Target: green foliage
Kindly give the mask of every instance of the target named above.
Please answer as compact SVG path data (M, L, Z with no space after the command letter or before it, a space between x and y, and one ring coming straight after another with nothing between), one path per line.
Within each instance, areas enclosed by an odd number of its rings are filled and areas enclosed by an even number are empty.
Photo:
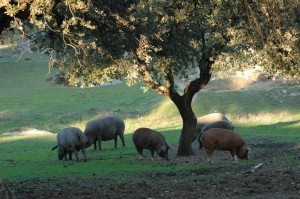
M51 55L50 65L63 71L70 84L85 86L90 84L101 83L110 79L124 77L131 84L139 80L146 82L152 81L148 86L155 89L160 86L169 86L166 77L166 72L186 78L191 69L196 73L195 69L207 62L200 61L204 56L208 56L210 61L215 62L214 69L219 70L239 69L258 64L263 66L267 74L271 76L284 75L291 78L299 78L299 8L297 0L272 2L268 1L182 1L146 0L136 1L132 0L124 2L114 1L59 1L47 0L45 1L23 1L17 4L10 3L6 7L6 14L10 16L18 16L15 26L19 28L23 25L23 30L29 34L32 42L32 48L40 51L47 52ZM144 63L153 75L151 81L144 71ZM20 13L29 13L29 15L16 15Z
M242 9L234 9L234 14L235 11L248 13L247 14L239 13L237 15L239 19L235 21L238 25L227 30L227 36L231 38L227 45L221 53L216 62L214 69L220 70L224 69L229 70L243 69L254 65L258 65L262 66L266 74L271 77L275 78L279 76L283 76L287 79L299 79L300 75L299 70L300 63L299 56L300 45L299 44L299 0L293 0L291 1L256 1L245 3L244 6L242 2L240 5Z

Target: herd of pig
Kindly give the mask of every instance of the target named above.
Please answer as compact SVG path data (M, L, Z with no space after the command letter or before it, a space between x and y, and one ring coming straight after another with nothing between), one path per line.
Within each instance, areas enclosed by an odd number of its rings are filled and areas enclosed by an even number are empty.
M72 160L72 154L75 153L76 160L79 161L78 152L81 150L85 161L87 161L85 149L93 144L96 151L98 143L98 149L101 149L101 141L105 141L114 139L115 147L116 149L118 137L120 137L124 148L125 144L124 137L125 126L124 121L116 117L112 116L110 117L102 118L89 121L86 126L84 133L79 128L71 127L60 130L57 134L57 145L51 149L53 150L57 148L59 160L67 160L69 155L69 160ZM213 113L198 118L197 121L196 133L193 137L193 141L197 140L199 144L199 148L205 148L209 163L212 163L212 155L215 150L220 150L229 151L234 161L238 161L237 157L248 160L248 153L250 149L247 145L245 140L237 133L233 131L234 127L233 125L226 116L220 113ZM159 156L168 160L168 151L170 148L166 141L165 137L160 132L147 128L138 128L132 135L132 139L140 158L143 158L143 150L145 149L150 150L152 159L154 159L154 153L157 153Z

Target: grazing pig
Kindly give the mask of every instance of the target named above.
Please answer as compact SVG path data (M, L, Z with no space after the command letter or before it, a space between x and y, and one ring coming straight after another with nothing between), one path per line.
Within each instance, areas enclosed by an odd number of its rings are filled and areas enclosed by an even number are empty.
M202 128L200 133L198 137L199 147L199 148L203 148L203 147L202 143L200 139L203 134L209 129L214 128L221 128L231 130L235 129L234 128L234 127L231 122L230 122L226 120L219 120L221 121L212 122L207 124Z
M167 159L165 160L169 160L168 157L168 151L170 148L167 143L164 136L161 133L148 128L139 128L134 132L132 136L133 142L141 158L143 158L142 151L143 153L143 149L147 149L150 150L151 154L151 159L154 160L154 151L161 157Z
M227 117L224 114L220 113L211 113L197 118L197 122L196 131L192 139L192 142L194 142L197 138L201 132L202 128L207 124L218 121L223 120L229 121Z
M245 140L237 133L231 130L219 128L212 128L208 130L207 130L200 138L206 151L208 158L209 163L212 163L212 155L214 150L224 150L230 151L232 157L234 161L237 161L237 155L240 159L244 159L248 160L248 151L250 150L247 146Z
M116 117L112 116L109 117L92 120L87 123L84 133L89 139L89 142L88 146L94 144L94 148L96 151L97 147L97 142L98 140L99 150L101 150L101 141L105 141L114 139L115 145L115 149L117 146L117 137L119 136L123 144L123 148L125 145L124 138L124 134L125 126L124 121Z
M76 158L76 160L79 161L78 155L78 151L81 150L84 158L84 161L87 161L86 155L85 148L88 142L88 138L84 135L80 129L73 127L69 127L71 128L66 128L59 131L57 135L57 146L53 147L52 151L57 148L58 152L58 159L61 160L63 159L67 160L67 154L69 154L69 160L72 160L72 154L74 151Z

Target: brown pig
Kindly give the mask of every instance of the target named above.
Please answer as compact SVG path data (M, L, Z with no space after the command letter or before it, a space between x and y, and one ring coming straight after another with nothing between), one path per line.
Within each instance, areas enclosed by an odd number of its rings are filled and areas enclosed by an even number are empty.
M208 129L213 128L220 128L232 130L234 129L234 127L230 121L225 120L222 120L218 121L209 123L204 126L203 127L199 135L198 134L198 138L199 148L203 148L203 147L202 143L200 139L201 137Z
M151 154L151 159L154 160L154 151L161 157L166 159L167 161L168 159L168 151L170 148L167 143L164 136L161 133L151 129L147 128L139 128L134 132L132 136L133 142L141 158L143 158L143 157L142 153L144 148L145 149L150 150Z
M218 150L229 151L234 161L238 161L237 156L238 158L248 160L248 151L251 150L247 147L246 142L239 134L231 130L220 128L211 128L206 131L201 137L201 142L202 142L207 154L209 163L212 163L212 155L214 151L214 150Z

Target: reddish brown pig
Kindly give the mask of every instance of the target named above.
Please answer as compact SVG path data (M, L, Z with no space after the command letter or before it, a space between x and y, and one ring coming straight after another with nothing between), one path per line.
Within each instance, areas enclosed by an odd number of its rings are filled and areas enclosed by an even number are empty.
M167 143L164 136L161 133L151 129L147 128L139 128L134 132L132 136L133 142L141 158L143 158L143 153L142 155L143 149L145 149L150 150L151 154L151 159L154 160L154 152L156 152L159 156L168 160L168 151L170 148Z
M199 148L203 148L203 147L202 143L200 139L203 134L209 129L214 128L220 128L232 130L234 129L234 127L230 121L225 120L222 120L218 121L209 123L204 126L203 127L198 137Z
M207 154L209 163L212 163L212 155L214 151L214 150L218 150L229 151L234 161L238 161L237 157L248 160L248 151L250 150L247 146L246 141L237 133L231 130L220 128L211 128L206 131L201 137L201 142L202 142Z

